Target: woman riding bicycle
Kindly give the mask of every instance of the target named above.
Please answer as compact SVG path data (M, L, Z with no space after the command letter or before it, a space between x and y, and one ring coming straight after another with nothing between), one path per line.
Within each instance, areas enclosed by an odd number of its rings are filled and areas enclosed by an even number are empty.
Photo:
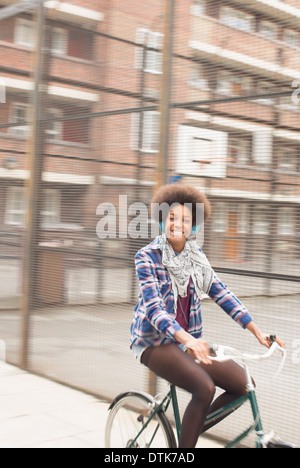
M252 333L262 345L269 347L270 343L267 338L258 328L246 308L237 298L221 281L211 267L206 257L196 243L194 237L201 227L198 223L200 212L204 210L203 220L209 219L211 209L207 198L195 188L181 184L173 184L162 187L152 199L152 206L160 224L162 235L138 252L135 258L140 291L139 300L134 311L134 317L131 327L131 346L137 359L160 377L192 394L192 398L184 414L179 444L179 448L191 448L195 447L207 415L230 403L246 393L246 379L243 369L233 361L220 363L209 359L209 349L207 343L200 339L202 335L201 297L203 293L209 296L234 320ZM225 391L213 402L216 386ZM278 344L284 348L284 343L277 338ZM162 206L168 206L167 210L158 210Z

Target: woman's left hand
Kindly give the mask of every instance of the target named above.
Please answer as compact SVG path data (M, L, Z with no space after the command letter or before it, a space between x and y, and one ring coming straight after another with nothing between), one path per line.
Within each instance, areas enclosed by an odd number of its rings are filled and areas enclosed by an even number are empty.
M268 348L270 348L272 344L271 339L270 341L270 336L262 333L261 335L257 337L257 338L260 343ZM280 347L284 349L285 348L285 344L280 338L276 336L276 342Z
M272 344L270 340L270 335L261 332L257 326L254 322L250 322L247 326L246 328L258 339L259 343L268 348L270 348ZM280 347L285 348L285 343L278 337L276 337L276 342Z

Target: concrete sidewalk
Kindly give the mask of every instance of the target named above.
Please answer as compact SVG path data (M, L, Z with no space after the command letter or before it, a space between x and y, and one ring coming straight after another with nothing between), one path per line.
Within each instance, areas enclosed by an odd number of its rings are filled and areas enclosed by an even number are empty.
M105 427L107 415L108 404L92 396L46 379L26 372L13 366L0 362L0 448L103 448ZM199 442L199 447L216 448L220 446L209 439L201 438Z
M108 405L94 397L32 374L27 373L15 367L0 362L0 448L84 448L103 447L105 423Z

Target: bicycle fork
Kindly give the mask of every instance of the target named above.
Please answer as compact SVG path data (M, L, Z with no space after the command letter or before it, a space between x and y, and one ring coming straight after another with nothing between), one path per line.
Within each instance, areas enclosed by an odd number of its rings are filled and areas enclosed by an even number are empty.
M262 448L261 442L264 436L264 433L262 425L261 417L258 405L254 384L252 380L248 366L244 362L244 366L247 380L247 391L252 411L254 421L253 428L256 432L257 436L256 443L256 448Z
M264 433L261 420L260 412L258 406L255 389L253 384L251 382L251 388L247 388L248 393L248 397L250 401L253 416L254 420L254 431L255 429L257 435L256 444L256 448L262 448L262 446L261 442L264 436Z
M179 408L177 396L176 387L173 385L171 385L170 392L173 409L175 420L176 429L178 441L179 441L180 437L181 429L181 424Z

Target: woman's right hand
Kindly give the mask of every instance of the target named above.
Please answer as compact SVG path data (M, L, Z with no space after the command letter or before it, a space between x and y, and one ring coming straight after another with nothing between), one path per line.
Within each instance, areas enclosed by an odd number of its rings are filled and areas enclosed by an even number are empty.
M211 359L209 359L209 347L207 343L201 340L198 340L194 338L190 341L186 343L187 349L187 353L195 359L206 365L211 365L212 363Z
M194 359L199 361L204 364L209 365L213 363L209 358L209 348L208 344L204 341L195 338L191 335L182 329L175 333L174 338L178 341L183 344L187 347L187 353Z

